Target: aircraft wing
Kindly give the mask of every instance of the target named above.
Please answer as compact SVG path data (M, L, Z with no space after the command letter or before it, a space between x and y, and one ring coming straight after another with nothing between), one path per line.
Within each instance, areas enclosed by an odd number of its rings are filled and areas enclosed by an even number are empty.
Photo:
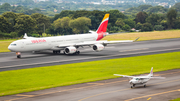
M105 40L99 41L89 41L78 43L74 43L66 44L58 45L59 49L60 48L71 46L88 46L96 44L108 44L119 43L132 42L136 41L140 38L138 37L137 39L133 40L127 40L113 41L109 41Z
M165 79L165 77L150 77L153 79Z
M130 76L117 74L113 74L116 76L121 76L131 78L135 77L134 76Z
M137 76L138 78L145 79L150 79L148 78L157 79L165 79L165 77L154 77L142 76Z
M88 46L96 44L103 44L107 42L106 40L104 41L90 41L78 43L76 43L64 44L57 46L61 48L62 47L75 46Z

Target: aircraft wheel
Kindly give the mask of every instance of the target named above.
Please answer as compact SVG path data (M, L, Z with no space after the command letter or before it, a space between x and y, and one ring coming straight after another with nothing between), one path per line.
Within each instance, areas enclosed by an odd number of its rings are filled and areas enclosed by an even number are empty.
M133 88L133 86L130 87Z
M133 84L133 87L135 87L135 84Z
M60 51L60 50L58 50L57 52L59 55Z
M17 55L17 58L21 58L21 55Z
M77 51L76 54L80 54L80 51Z
M144 86L145 89L146 85L146 83Z

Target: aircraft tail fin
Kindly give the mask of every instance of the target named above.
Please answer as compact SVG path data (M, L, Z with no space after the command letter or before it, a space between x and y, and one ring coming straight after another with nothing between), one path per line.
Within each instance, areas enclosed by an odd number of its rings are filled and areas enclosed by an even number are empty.
M149 76L153 76L153 68L152 66Z
M107 35L109 34L106 32L109 18L109 14L105 14L105 15L97 30L96 32L98 35L97 41L101 39Z
M105 14L105 15L98 28L96 32L97 33L99 33L106 32L109 18L109 14Z

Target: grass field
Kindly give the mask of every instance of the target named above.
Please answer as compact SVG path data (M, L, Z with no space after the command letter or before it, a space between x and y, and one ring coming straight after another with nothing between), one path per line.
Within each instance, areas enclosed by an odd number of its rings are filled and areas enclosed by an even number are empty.
M171 101L180 101L180 98L176 98L178 99L170 100Z
M138 37L139 37L141 38L137 41L150 40L164 39L173 38L180 38L180 30L171 30L169 31L162 31L146 32L142 32L128 33L118 34L107 36L104 38L102 39L105 40L110 40L108 41L113 40L134 40ZM8 47L8 45L12 42L16 40L0 40L0 52L10 52L7 47Z
M74 84L88 82L99 80L114 78L118 78L112 74L134 75L138 74L149 73L152 66L153 68L154 66L154 72L180 68L180 52L174 52L172 53L159 54L153 55L141 56L124 58L116 59L105 60L89 62L78 63L62 65L51 66L34 68L25 69L8 71L0 72L0 96L13 94L32 91L37 90L45 89L55 87Z

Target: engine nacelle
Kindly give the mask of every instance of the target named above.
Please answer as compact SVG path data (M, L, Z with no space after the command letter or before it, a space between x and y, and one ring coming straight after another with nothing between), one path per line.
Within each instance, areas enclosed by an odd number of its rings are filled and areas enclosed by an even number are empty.
M97 51L102 51L104 49L104 45L100 44L96 44L94 45L93 46L93 50L99 52Z
M76 52L77 51L76 47L66 47L64 50L65 54L72 54Z

